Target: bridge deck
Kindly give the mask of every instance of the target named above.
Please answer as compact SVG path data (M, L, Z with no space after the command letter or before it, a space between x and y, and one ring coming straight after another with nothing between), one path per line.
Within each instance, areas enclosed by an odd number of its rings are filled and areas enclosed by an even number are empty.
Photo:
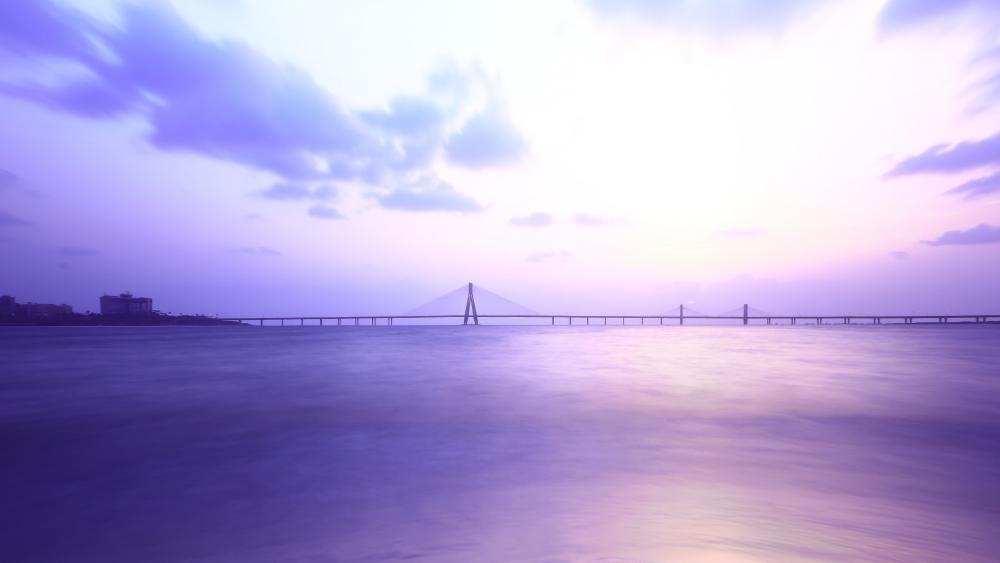
M743 324L775 324L786 323L790 325L809 324L817 325L828 324L969 324L1000 323L1000 314L896 315L727 315L720 316L702 315L616 315L598 314L594 315L562 314L477 314L475 319L526 320L549 320L551 325L562 324L606 325L611 324L625 325L629 321L638 321L639 325L654 324L664 325L666 321L674 321L681 326L686 321L737 321ZM441 320L452 319L465 321L473 317L461 314L444 314L440 315L363 315L329 316L235 317L220 320L253 324L278 323L283 326L288 322L297 322L302 327L309 321L319 326L370 325L382 325L391 326L398 320Z

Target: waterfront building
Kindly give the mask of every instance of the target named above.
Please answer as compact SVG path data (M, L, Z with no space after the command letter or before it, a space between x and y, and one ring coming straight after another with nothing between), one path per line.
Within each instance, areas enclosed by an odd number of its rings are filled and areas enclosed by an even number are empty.
M73 311L71 306L65 304L23 303L17 303L14 297L8 295L0 296L0 317L5 318L28 318L33 319L58 317L72 315Z
M152 299L145 297L134 297L131 293L125 292L116 296L112 295L103 295L100 299L100 310L102 315L145 315L152 314Z

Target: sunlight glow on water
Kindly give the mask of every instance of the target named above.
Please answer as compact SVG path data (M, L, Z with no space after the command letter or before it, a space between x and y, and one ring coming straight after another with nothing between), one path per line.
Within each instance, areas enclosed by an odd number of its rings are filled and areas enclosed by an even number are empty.
M0 351L6 367L0 382L0 434L6 455L0 470L7 507L0 531L0 551L19 561L382 561L419 559L425 561L993 561L1000 549L1000 327L483 327L235 328L24 328L0 330Z

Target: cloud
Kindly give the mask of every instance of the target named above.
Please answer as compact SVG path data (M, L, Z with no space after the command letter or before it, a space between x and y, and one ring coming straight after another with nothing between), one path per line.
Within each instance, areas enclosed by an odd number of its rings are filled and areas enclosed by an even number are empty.
M519 132L514 128L505 114L496 108L490 108L473 117L456 133L448 138L445 148L450 162L468 168L477 169L513 163L519 160L526 151L526 142Z
M236 254L240 254L256 256L281 256L283 253L268 247L259 246L255 247L244 247L231 249L230 252Z
M573 221L579 225L584 226L600 226L609 224L613 222L613 220L599 215L587 213L578 213L573 216Z
M985 196L1000 191L1000 171L992 175L968 181L950 190L946 193L954 195L961 195L967 199L972 199Z
M23 226L29 226L31 223L8 212L0 210L0 227Z
M784 28L796 17L824 3L820 0L703 0L697 1L683 0L588 0L588 4L600 15L626 19L687 30L715 33L774 32Z
M401 96L392 100L387 109L363 111L359 114L361 119L381 133L394 137L397 141L388 145L390 149L384 155L384 166L391 171L409 171L429 167L445 139L445 128L452 116L441 105L430 99L424 99L411 96Z
M882 31L888 33L908 30L936 20L947 19L962 15L974 17L977 23L984 24L987 31L987 48L972 60L974 66L990 65L995 66L1000 64L1000 49L996 49L996 43L990 40L996 33L997 26L1000 22L1000 3L996 0L889 0L884 6L878 17L878 24ZM977 90L977 100L971 109L974 113L981 111L989 104L1000 99L1000 69L993 68L991 77L974 85L972 90Z
M960 245L974 245L1000 243L1000 227L985 224L981 224L967 230L959 230L947 231L934 240L928 241L922 241L926 244L933 246Z
M305 200L324 201L331 200L336 194L336 189L331 186L325 185L310 189L309 187L301 184L290 182L283 182L272 185L269 189L257 192L259 196L268 199L280 201L301 201Z
M509 224L517 226L534 227L543 227L551 225L553 222L553 218L550 214L542 212L535 212L528 215L520 217L514 217L509 220Z
M36 50L32 54L53 54L83 65L91 74L54 87L28 84L6 89L8 93L79 114L95 117L111 117L129 114L143 114L151 127L148 141L166 151L187 151L261 168L289 178L312 178L323 172L315 163L315 155L359 156L366 141L354 120L306 74L295 67L278 63L237 42L215 43L203 39L166 4L123 4L120 9L121 27L103 29L79 13L44 2L30 2L33 21L53 30L56 35L49 39L31 36L29 41L10 30L17 24L0 24L2 45ZM95 57L92 47L79 45L78 35L87 36L89 46L98 43L109 56Z
M68 12L49 2L36 0L4 0L0 5L0 49L24 56L53 56L71 58L87 61L99 60L97 47L89 37L86 30L94 28L94 23L80 14Z
M118 9L119 25L105 25L53 0L5 0L0 3L0 50L30 58L55 58L84 69L54 83L0 83L0 92L75 114L101 119L138 118L147 122L149 143L161 150L189 152L271 172L284 179L299 182L332 178L361 181L374 186L398 185L426 175L437 154L445 150L456 164L476 168L509 163L523 152L524 142L503 114L490 110L462 122L461 117L469 114L471 82L490 89L481 73L465 72L455 66L445 66L429 75L426 96L398 96L385 108L362 111L349 111L299 67L273 60L241 42L209 40L198 33L166 3L120 3Z
M342 220L347 218L337 210L331 207L323 205L317 205L312 207L308 211L308 213L311 217L328 220Z
M428 134L435 133L441 130L447 122L448 116L438 105L427 100L410 96L400 96L391 101L388 110L373 110L361 112L360 117L368 123L387 130L410 135L415 134Z
M889 0L883 7L878 18L878 24L882 31L888 33L903 31L921 26L933 21L952 19L958 16L973 16L976 23L985 24L987 43L987 48L971 61L974 66L995 66L1000 64L1000 51L992 40L1000 23L1000 3L996 0ZM977 113L984 110L992 103L1000 100L1000 69L995 68L986 72L993 72L991 77L973 85L977 98L970 110Z
M64 256L83 257L95 256L99 253L96 249L84 247L80 247L64 246L57 249L58 253Z
M568 261L572 255L570 252L564 250L562 251L542 252L533 254L526 257L526 262L537 263L560 263Z
M731 228L719 232L717 236L724 239L740 239L757 238L762 236L767 233L765 230L758 228Z
M995 102L1000 101L1000 47L994 42L991 47L985 49L971 60L970 65L974 71L989 74L987 78L975 81L970 88L975 97L973 103L969 109L970 114L977 114L987 110ZM995 26L1000 27L1000 17ZM996 14L1000 16L1000 9Z
M1000 132L991 137L985 139L972 141L965 141L952 145L942 144L931 147L920 154L905 159L898 163L886 176L890 177L923 173L947 173L958 172L993 165L1000 165Z
M398 210L421 211L478 212L483 210L482 206L473 199L461 194L449 183L430 177L426 177L416 182L402 186L387 194L376 196L376 200L383 208Z
M950 145L942 144L931 147L920 154L904 159L885 175L888 178L909 175L933 173L956 173L983 168L1000 166L1000 132L991 137L979 140L969 140ZM991 194L1000 190L1000 171L993 174L968 181L946 192L951 195L960 195L967 199L973 199Z
M973 10L988 14L992 12L1000 14L1000 4L993 0L889 0L884 6L878 17L879 26L884 30L889 31L897 30L913 26L934 19L960 12Z
M908 260L910 257L910 253L903 251L892 251L888 254L893 258L899 260Z

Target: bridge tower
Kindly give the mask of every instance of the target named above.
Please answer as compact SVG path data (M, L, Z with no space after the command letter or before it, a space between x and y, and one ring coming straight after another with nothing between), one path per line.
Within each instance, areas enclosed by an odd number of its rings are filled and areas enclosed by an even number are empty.
M472 316L475 326L479 324L478 316L475 303L473 289L473 285L470 281L468 284L468 291L463 322L463 326L469 324L469 319L470 308L471 306Z

